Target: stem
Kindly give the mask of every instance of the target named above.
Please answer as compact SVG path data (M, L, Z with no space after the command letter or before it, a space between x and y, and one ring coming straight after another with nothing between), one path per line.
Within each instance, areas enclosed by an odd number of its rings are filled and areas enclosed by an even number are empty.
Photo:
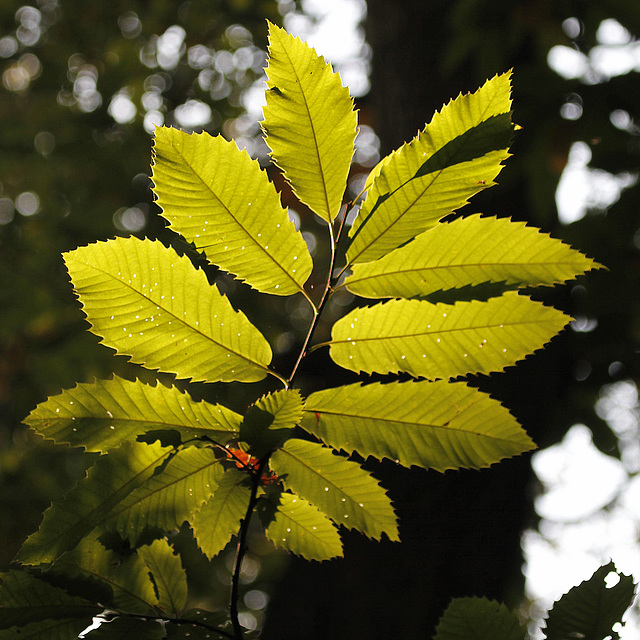
M333 225L328 223L330 237L331 253L327 279L326 284L318 305L317 306L306 296L312 306L313 312L313 318L311 322L302 347L287 382L287 388L292 382L302 360L308 352L307 347L317 326L318 319L328 299L328 295L331 289L332 279L332 275L335 263L337 240L334 234ZM342 230L345 216L343 216L338 233L338 238ZM346 216L346 206L345 208L345 214Z
M230 614L234 632L233 636L234 640L243 640L243 631L238 618L238 608L240 576L242 563L247 551L247 538L252 514L257 502L257 493L261 478L268 461L268 456L265 456L260 462L258 467L253 474L250 498L244 518L241 523L240 529L238 535L238 541L233 573L232 580L232 586L230 596Z

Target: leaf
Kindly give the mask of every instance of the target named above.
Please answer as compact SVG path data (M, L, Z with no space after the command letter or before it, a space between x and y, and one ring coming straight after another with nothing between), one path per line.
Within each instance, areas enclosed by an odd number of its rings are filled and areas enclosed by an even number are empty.
M121 640L124 638L135 638L135 640L161 640L165 637L163 632L163 628L158 620L150 619L143 620L122 616L104 622L97 628L85 636L87 640Z
M383 532L392 541L399 541L396 517L388 497L376 480L356 463L334 454L328 449L319 444L296 439L286 441L283 448L273 453L270 462L271 468L283 482L285 487L304 498L329 516L333 521L350 529L355 529L374 539L380 539Z
M57 620L62 621L79 620L84 622L85 626L91 624L92 617L102 611L102 607L89 602L82 598L71 596L64 591L48 584L24 572L12 571L2 575L2 582L0 588L0 629L9 629L15 626L23 626L36 622L47 620Z
M192 520L193 531L199 547L206 556L211 559L224 549L227 544L239 530L240 522L245 516L250 498L250 490L246 483L247 475L234 468L227 470L219 480L219 484L213 495L196 513Z
M147 566L150 571L158 592L158 605L164 612L176 617L180 615L186 604L187 598L187 576L182 566L180 558L174 554L172 548L165 539L156 540L150 545L142 546L137 550L138 554Z
M567 638L581 638L585 640L601 640L609 635L614 640L619 640L620 634L613 630L613 626L621 621L623 615L633 602L635 593L634 579L617 571L612 561L597 570L590 579L571 589L556 602L550 611L544 632L548 640L563 640ZM611 574L616 574L620 581L608 588L605 579Z
M353 265L352 274L344 282L349 291L366 298L395 297L412 298L466 286L477 286L487 282L502 283L519 287L560 283L578 276L599 265L561 242L522 223L499 218L485 218L475 215L445 224L440 224L420 235L407 245L397 249L374 262Z
M55 396L40 404L24 421L27 425L46 438L56 442L85 447L88 452L104 452L138 436L156 430L176 430L184 440L205 436L222 445L237 436L242 417L224 406L193 401L189 395L181 392L176 388L167 388L161 384L150 386L139 381L131 382L115 376L112 380L100 380L90 384L80 384Z
M511 121L510 74L506 73L489 80L474 94L461 95L443 108L411 143L404 145L382 161L379 175L375 178L351 231L351 244L347 252L349 263L358 263L376 260L436 224L438 220L466 204L471 196L492 184L508 155L508 149L514 128Z
M182 615L180 623L172 622L166 625L166 636L168 640L206 640L232 637L232 631L230 622L228 618L228 613L219 611L213 612L198 609L189 611ZM187 620L192 620L197 623L186 622ZM224 629L226 626L227 630L219 631L217 629Z
M486 467L504 458L513 456L535 448L534 444L510 413L489 396L462 383L413 381L402 383L360 385L354 384L311 394L307 400L302 427L319 438L326 444L351 453L356 451L364 457L389 458L407 467L414 465L443 472L448 469Z
M266 536L277 548L281 548L303 557L308 560L324 561L342 555L342 543L337 529L327 516L301 497L290 493L280 493L280 502L274 515L274 519L265 530Z
M158 444L125 443L122 447L98 459L85 478L76 484L61 501L55 502L46 510L40 529L28 538L17 555L16 561L28 565L52 563L65 552L75 547L82 538L109 518L111 511L135 489L143 485L170 454L171 448L164 448Z
M264 338L242 313L234 310L226 297L220 294L216 287L210 286L203 271L195 269L187 257L181 257L160 243L131 237L101 242L65 253L65 262L94 333L104 338L104 343L122 354L131 356L133 362L196 381L251 382L263 379L268 373L267 365L271 362L271 349Z
M435 640L526 640L526 630L520 623L516 615L508 611L505 605L484 598L471 597L467 598L457 598L452 601L440 620L436 630Z
M470 373L485 373L502 370L541 348L569 322L570 318L558 311L512 292L507 292L503 296L485 301L458 302L454 306L415 300L394 300L368 308L355 309L334 324L330 349L331 358L342 367L357 372L397 373L403 371L417 377L432 379L453 377Z
M70 592L79 593L92 598L105 606L138 614L155 614L158 599L147 568L139 555L135 554L126 555L107 549L101 544L94 532L93 533L82 539L76 547L67 553L55 563L49 573L56 584L67 588Z
M329 64L305 43L269 22L269 36L266 103L262 125L266 134L266 142L272 151L272 157L277 166L281 168L299 200L327 222L333 221L340 209L352 158L356 133L357 118L348 89L343 87L339 75L333 72Z
M281 445L285 439L293 434L293 429L302 418L303 410L303 402L298 390L285 389L265 396L248 409L240 429L240 438L249 444L249 452L253 455L260 458L266 455Z
M167 532L180 527L214 492L223 473L221 462L212 449L191 447L180 451L170 458L165 467L123 499L101 523L102 530L115 529L135 544L146 526L157 527Z
M73 619L49 620L34 622L25 625L18 628L14 627L4 630L0 630L0 640L42 640L43 637L47 640L77 640L80 634L92 621L80 617L80 619Z
M279 295L290 295L303 291L303 286L312 269L312 261L306 243L289 218L273 185L256 160L252 160L246 152L220 136L212 137L208 133L190 134L171 128L162 127L156 130L154 152L153 178L158 204L174 230L181 234L215 264L235 275L258 291Z

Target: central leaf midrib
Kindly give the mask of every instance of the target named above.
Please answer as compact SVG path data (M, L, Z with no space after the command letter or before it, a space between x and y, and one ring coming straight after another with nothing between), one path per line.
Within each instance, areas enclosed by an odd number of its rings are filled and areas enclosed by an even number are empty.
M243 225L227 205L214 191L211 186L207 183L203 177L174 144L171 140L172 147L197 178L198 178L205 188L214 198L227 213L261 252L265 255L285 274L287 278L293 282L297 289L301 290L301 286L285 268L267 251L263 247L249 231L244 224Z

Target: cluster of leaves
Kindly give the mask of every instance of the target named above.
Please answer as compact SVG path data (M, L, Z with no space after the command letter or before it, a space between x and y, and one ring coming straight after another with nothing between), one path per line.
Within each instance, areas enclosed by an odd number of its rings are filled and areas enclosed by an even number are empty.
M142 637L180 637L181 629L241 639L237 608L240 570L253 513L273 545L315 561L342 555L339 527L356 530L373 539L399 540L397 519L389 497L373 476L348 456L372 457L437 470L485 467L535 447L523 429L498 401L453 378L505 369L545 345L571 318L518 293L520 288L564 282L598 265L575 250L523 224L479 215L443 221L479 191L492 185L507 156L512 132L509 73L495 77L474 93L461 96L444 107L415 139L382 160L367 180L367 193L347 236L345 192L358 126L350 94L328 64L304 43L271 24L263 129L274 160L299 200L327 224L331 249L324 290L317 297L304 287L315 264L301 233L293 225L265 171L246 153L224 138L163 128L155 132L153 189L166 220L210 262L266 296L304 295L312 311L308 334L290 375L272 368L272 348L256 325L234 307L190 260L157 241L119 238L78 248L63 257L92 330L108 346L146 368L192 381L253 383L268 378L283 388L256 399L243 416L220 404L197 402L177 388L115 378L75 386L37 406L25 422L45 439L83 449L95 457L86 477L46 511L40 529L29 537L15 559L24 569L5 576L0 598L0 637L43 635L73 638L97 615L109 621L89 635L108 638L135 623ZM213 557L238 535L228 630L226 616L187 612L187 578L167 536L187 522L203 554ZM298 366L311 349L327 346L333 362L353 372L391 376L383 381L318 390L303 398L294 381ZM353 309L334 322L329 342L310 345L318 320L331 296L341 288L378 303Z

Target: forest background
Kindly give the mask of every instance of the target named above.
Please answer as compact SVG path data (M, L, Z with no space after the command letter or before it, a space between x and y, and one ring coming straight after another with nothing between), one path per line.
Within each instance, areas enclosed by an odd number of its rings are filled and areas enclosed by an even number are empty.
M0 570L6 570L24 538L38 527L43 509L85 472L80 457L65 448L43 445L19 423L39 401L78 382L107 377L113 370L129 379L143 373L98 344L79 312L60 253L116 234L169 238L149 190L150 136L156 123L232 137L267 164L266 149L259 138L257 94L261 93L267 19L313 33L323 3L261 0L194 0L187 2L40 0L31 3L7 2L0 7L0 487ZM546 290L544 300L572 314L577 320L546 349L505 374L476 378L478 387L498 395L543 450L555 446L580 424L617 475L613 488L583 514L589 527L602 527L607 515L624 512L627 519L606 527L628 527L633 539L640 515L633 499L638 471L638 396L640 328L640 220L637 176L640 166L640 43L640 5L630 0L602 0L596 3L521 0L503 5L485 0L352 1L362 23L345 44L349 56L335 62L355 94L362 129L350 193L354 197L376 159L412 138L437 109L461 92L473 91L488 78L514 68L514 119L521 127L497 187L477 195L468 209L527 221L560 238L608 267L573 284ZM518 606L524 593L522 532L553 544L554 523L540 522L533 501L540 488L529 455L484 470L441 474L380 463L371 467L383 481L402 516L402 546L345 536L345 559L313 565L255 546L245 577L254 596L244 603L245 620L263 628L263 638L386 637L428 637L451 597L482 594ZM224 557L209 565L184 533L182 542L195 602L218 598L224 607L229 572ZM304 308L293 301L276 342L277 357L285 362L308 325ZM571 192L560 220L555 195L579 162L591 192ZM298 206L295 212L311 248L324 241L310 214ZM282 326L274 308L255 296L242 302L260 309L267 325ZM336 370L320 355L306 376L335 380ZM234 385L216 392L234 407ZM218 284L234 294L235 282L222 279ZM563 526L580 526L570 511ZM604 564L606 548L593 551ZM595 569L585 565L583 580Z

